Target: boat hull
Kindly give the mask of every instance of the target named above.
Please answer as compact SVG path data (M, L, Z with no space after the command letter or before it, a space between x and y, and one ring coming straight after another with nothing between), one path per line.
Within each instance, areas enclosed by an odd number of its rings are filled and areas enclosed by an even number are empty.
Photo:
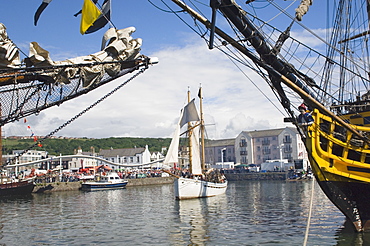
M180 200L185 199L191 199L195 198L210 197L222 194L226 192L227 186L227 181L220 183L209 182L201 180L180 177L175 179L174 184L175 195L176 199Z
M315 109L313 115L317 123L308 129L306 143L312 170L318 183L325 194L333 203L352 223L357 231L370 231L370 180L370 150L348 132L344 131L340 126L329 118L321 114ZM362 132L366 130L370 131L370 128L361 127Z
M96 182L87 182L82 184L81 186L81 190L89 191L98 190L118 189L122 189L125 188L128 182L129 181L122 181L124 182L114 183Z
M26 180L28 181L24 181L14 182L10 183L0 184L0 197L9 196L20 196L24 195L31 194L34 188L34 182L31 180Z

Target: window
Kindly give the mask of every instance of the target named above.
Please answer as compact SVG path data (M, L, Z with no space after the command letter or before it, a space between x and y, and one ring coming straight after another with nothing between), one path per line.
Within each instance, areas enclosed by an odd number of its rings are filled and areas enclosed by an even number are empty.
M292 139L290 135L285 135L283 141L285 143L291 143L292 141Z
M239 143L240 147L246 147L247 145L246 139L244 138L243 137L240 141L240 145Z

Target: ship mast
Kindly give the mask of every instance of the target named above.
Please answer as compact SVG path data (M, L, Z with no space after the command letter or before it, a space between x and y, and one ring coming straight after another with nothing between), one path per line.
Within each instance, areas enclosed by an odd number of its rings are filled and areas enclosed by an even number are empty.
M201 167L203 172L205 169L205 156L204 133L205 129L203 113L203 109L202 101L203 97L202 92L202 86L201 88L200 86L198 95L200 99L200 121L201 139Z
M192 166L192 160L193 156L192 155L192 150L191 135L193 134L192 127L191 123L189 121L188 123L188 139L189 155L189 172L192 173L193 173ZM188 94L187 92L188 99L188 103L190 103L191 99L190 92L190 88L188 88Z

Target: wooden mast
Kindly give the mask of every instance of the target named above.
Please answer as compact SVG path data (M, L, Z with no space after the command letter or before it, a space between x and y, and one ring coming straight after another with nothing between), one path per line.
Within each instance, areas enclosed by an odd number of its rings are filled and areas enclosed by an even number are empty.
M205 156L204 133L205 129L203 113L203 109L202 101L203 97L202 92L202 86L201 88L200 86L198 95L200 99L200 121L201 139L201 167L203 172L205 169Z
M191 123L189 121L188 124L188 139L189 155L189 171L192 175L193 172L192 163L192 150L191 135L193 134L192 127ZM190 92L190 88L188 88L188 92L187 94L188 98L188 102L189 104L191 99Z

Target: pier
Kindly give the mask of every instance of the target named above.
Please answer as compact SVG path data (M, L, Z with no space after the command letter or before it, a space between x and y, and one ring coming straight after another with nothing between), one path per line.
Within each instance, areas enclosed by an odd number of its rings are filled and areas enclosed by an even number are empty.
M50 192L67 191L79 190L81 187L82 181L77 181L79 182L64 182L42 183L38 183L34 188L33 193L46 193ZM152 185L171 184L174 182L174 178L170 176L171 177L163 177L147 178L127 179L128 183L126 187L137 186Z

